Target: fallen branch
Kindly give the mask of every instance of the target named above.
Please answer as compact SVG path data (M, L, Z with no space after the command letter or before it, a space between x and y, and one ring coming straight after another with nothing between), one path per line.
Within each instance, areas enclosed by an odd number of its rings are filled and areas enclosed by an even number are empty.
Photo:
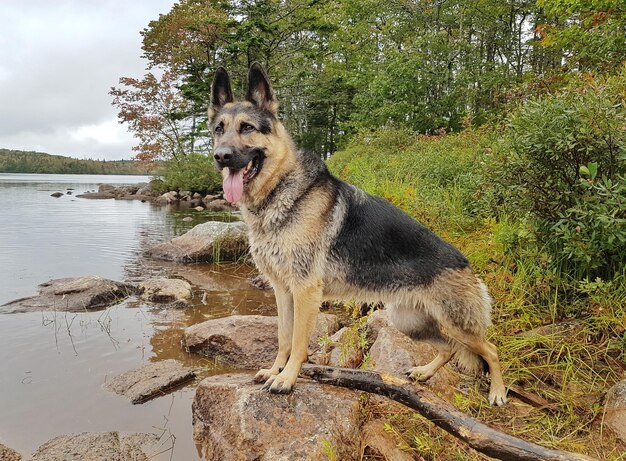
M500 432L460 411L424 387L394 377L382 376L377 373L368 371L304 364L301 374L322 383L359 390L384 396L409 407L417 411L423 416L455 437L463 441L475 450L493 458L509 461L590 461L594 459L583 455L545 448L510 435Z

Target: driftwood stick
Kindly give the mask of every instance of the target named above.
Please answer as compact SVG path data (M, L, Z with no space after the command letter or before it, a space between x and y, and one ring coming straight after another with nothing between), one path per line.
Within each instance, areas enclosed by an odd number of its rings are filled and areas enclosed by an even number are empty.
M593 457L545 448L499 431L474 419L440 398L426 388L401 379L367 371L305 364L302 369L301 374L322 383L359 390L384 396L409 407L417 411L423 416L455 437L463 441L475 450L493 458L508 461L592 461Z

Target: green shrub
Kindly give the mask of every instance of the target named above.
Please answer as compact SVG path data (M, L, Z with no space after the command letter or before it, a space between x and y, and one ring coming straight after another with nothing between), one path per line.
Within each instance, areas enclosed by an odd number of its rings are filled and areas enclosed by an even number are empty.
M577 277L604 275L611 276L617 267L626 261L626 207L626 186L623 179L626 173L626 71L617 76L601 79L583 78L561 92L542 99L532 99L517 107L509 119L502 141L495 146L495 152L487 166L485 176L495 188L495 206L518 219L531 219L537 234L537 241L551 256L553 265Z
M178 159L171 159L165 162L161 174L167 189L172 190L185 190L203 193L212 192L220 188L222 183L222 179L215 167L211 158L201 154L193 153Z
M596 275L611 275L620 271L626 261L626 177L617 175L615 181L605 177L598 180L581 181L579 194L576 198L574 205L563 212L561 217L551 228L556 251L577 269L577 278Z
M159 178L153 178L149 183L150 190L156 193L161 194L162 194L169 191L169 189L167 185L163 179Z

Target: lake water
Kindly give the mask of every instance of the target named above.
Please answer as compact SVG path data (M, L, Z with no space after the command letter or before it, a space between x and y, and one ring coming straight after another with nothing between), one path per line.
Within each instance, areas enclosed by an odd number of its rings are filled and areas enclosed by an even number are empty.
M176 223L174 215L159 207L135 201L111 200L88 200L76 198L75 195L98 188L98 183L131 184L148 181L150 177L136 176L57 175L22 174L0 174L0 268L0 304L19 297L33 294L36 285L52 278L87 275L97 275L118 280L124 277L127 265L135 260L142 245L170 237ZM50 197L53 192L72 193L58 198Z
M181 349L182 330L187 326L211 318L248 313L273 314L275 310L272 294L251 288L245 279L253 271L249 266L204 264L185 266L148 260L141 256L146 247L181 234L196 224L216 217L193 210L178 210L137 201L80 199L74 196L88 190L97 190L99 183L128 184L143 182L149 178L130 176L50 175L0 174L0 304L21 297L35 294L37 285L50 279L73 276L96 275L117 280L138 281L155 275L188 279L194 290L193 306L184 310L157 309L132 300L102 311L73 314L46 312L0 315L0 442L21 452L26 459L42 444L57 435L95 431L150 432L160 435L163 452L151 460L202 460L191 436L191 406L195 383L141 405L131 405L126 399L101 389L105 381L123 372L153 361L172 358L201 369L201 377L225 371L224 367ZM59 198L49 196L56 191L66 194ZM181 221L186 215L193 218L191 223Z

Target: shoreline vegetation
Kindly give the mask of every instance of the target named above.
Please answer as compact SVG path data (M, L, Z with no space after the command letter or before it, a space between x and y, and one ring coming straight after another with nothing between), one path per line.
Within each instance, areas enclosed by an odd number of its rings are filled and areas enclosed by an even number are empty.
M136 160L104 160L82 159L31 151L12 150L0 148L0 173L51 174L91 174L114 175L151 175L153 170L145 164Z

